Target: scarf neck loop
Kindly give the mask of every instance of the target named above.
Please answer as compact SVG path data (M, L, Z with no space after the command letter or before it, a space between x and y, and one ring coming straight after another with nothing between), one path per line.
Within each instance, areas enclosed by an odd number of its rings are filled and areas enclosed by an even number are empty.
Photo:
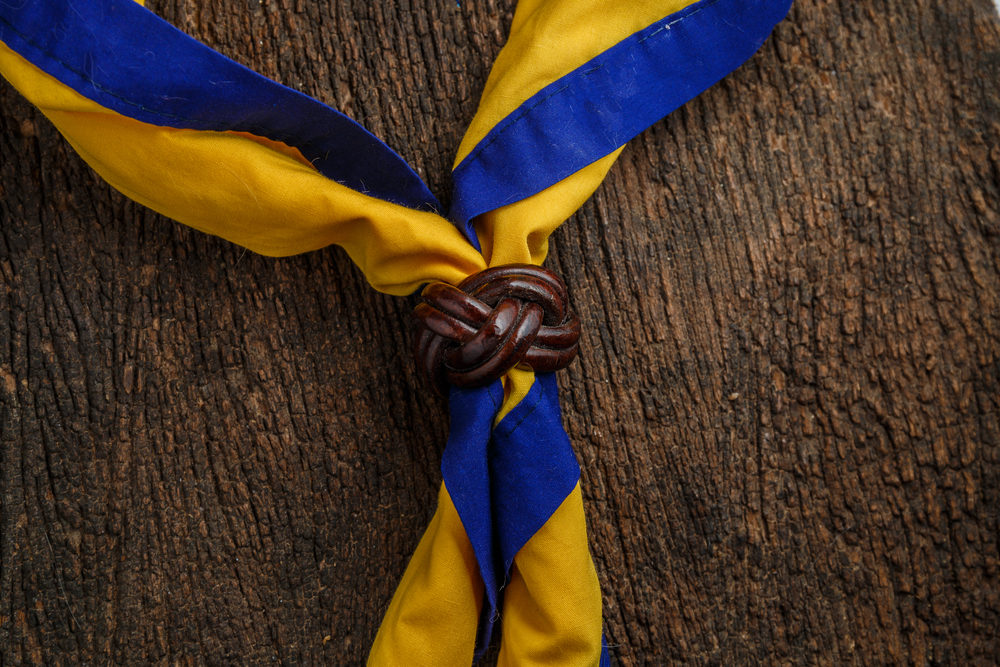
M349 117L311 98L266 79L183 34L132 0L90 0L85 3L38 0L0 4L0 73L45 114L86 161L118 191L162 214L265 255L284 256L337 244L344 248L376 290L407 296L427 282L454 285L491 266L543 263L550 234L592 194L628 140L720 79L750 57L789 10L790 0L519 0L506 44L491 70L480 104L454 159L452 206L447 215L415 171L395 152ZM500 664L607 665L608 653L602 642L601 595L587 539L578 465L562 425L555 374L515 368L484 387L449 388L450 434L442 459L442 482L437 509L393 597L369 655L369 665L469 665L490 644L502 617Z

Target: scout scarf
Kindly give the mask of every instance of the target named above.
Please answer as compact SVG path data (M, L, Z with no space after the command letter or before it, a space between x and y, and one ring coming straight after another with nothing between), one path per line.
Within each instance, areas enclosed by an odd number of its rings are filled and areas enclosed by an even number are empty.
M451 424L437 509L406 570L369 653L371 665L469 665L501 628L500 664L578 665L607 663L602 640L601 595L587 540L577 463L561 423L554 373L575 354L576 325L567 311L562 283L541 269L549 235L592 194L628 140L726 75L751 56L789 9L790 0L519 0L508 39L489 75L480 104L455 157L453 204L447 213L403 159L352 119L302 94L272 82L186 36L132 0L20 0L0 3L0 73L45 114L86 161L118 191L162 214L265 255L289 255L336 244L344 248L376 290L405 296L430 283L417 314L423 328L415 334L422 370L448 393Z

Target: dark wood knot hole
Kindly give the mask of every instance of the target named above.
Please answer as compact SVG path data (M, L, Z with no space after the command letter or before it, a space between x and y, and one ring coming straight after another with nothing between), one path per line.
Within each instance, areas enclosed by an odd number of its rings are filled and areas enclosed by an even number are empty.
M486 386L519 364L539 372L555 371L568 365L577 354L580 331L579 318L569 310L566 287L555 273L534 265L513 264L488 269L469 277L456 287L443 283L430 283L421 293L422 301L413 312L415 324L414 353L419 370L437 387L443 390L448 383L461 387Z

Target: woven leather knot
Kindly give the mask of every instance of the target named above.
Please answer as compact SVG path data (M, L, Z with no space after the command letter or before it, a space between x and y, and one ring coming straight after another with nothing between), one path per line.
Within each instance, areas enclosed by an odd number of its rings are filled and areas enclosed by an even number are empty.
M569 309L566 287L554 273L535 265L513 264L488 269L466 279L457 288L444 283L431 283L421 293L422 301L414 310L415 330L414 352L419 370L440 389L449 383L461 387L475 387L489 384L517 365L527 366L537 372L549 372L565 367L577 355L580 330L579 319Z

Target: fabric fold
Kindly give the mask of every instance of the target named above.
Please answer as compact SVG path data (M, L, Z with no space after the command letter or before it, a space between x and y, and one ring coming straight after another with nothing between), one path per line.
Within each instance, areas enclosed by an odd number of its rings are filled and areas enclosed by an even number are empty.
M464 390L453 388L449 405L451 417L449 441L442 458L442 475L477 557L479 571L486 588L486 603L480 623L480 648L487 646L499 616L499 594L508 581L515 556L563 502L579 481L579 468L568 439L562 427L555 376L551 373L537 375L527 394L493 427L493 421L501 406L502 392L498 383L482 389Z
M446 487L443 483L439 493L437 510L415 551L386 613L369 655L368 664L374 667L397 667L401 665L453 666L462 667L472 663L484 587L478 573L476 556Z
M558 667L607 664L608 654L602 643L601 596L597 573L590 556L581 488L578 482L547 521L525 544L516 556L509 582L504 590L503 613L503 639L498 666L544 665Z
M605 0L576 0L572 2L520 3L509 42L498 57L476 115L462 143L454 170L455 194L450 215L471 239L476 216L522 200L567 178L614 152L640 132L708 88L752 56L787 12L792 0L717 0L615 3L613 10ZM522 101L513 109L510 102L517 98Z
M436 211L439 204L408 163L356 121L318 101L257 74L181 32L133 0L89 0L80 4L55 0L36 0L17 3L0 3L0 41L58 81L105 108L147 124L181 129L245 132L296 148L320 173L356 191L414 209Z
M182 129L149 124L108 109L47 74L0 42L0 72L49 118L79 154L113 187L137 202L196 229L222 237L262 254L278 256L301 253L335 244L344 248L376 289L396 295L408 295L424 283L436 280L455 283L486 266L483 259L448 221L436 214L415 210L360 193L317 172L297 150L277 142L244 133Z

